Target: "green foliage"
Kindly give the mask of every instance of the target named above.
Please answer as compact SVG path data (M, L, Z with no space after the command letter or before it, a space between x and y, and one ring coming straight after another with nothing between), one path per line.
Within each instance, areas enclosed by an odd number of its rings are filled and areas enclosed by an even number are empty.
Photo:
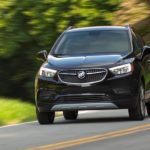
M113 18L113 12L118 9L119 0L55 0L4 0L0 0L0 76L1 82L0 91L0 95L9 96L20 97L26 99L33 99L34 95L34 77L40 64L36 61L35 57L36 52L43 49L47 49L49 51L59 34L65 30L69 26L81 27L84 26L110 25Z
M15 100L17 99L11 100L13 99L0 98L0 125L11 124L23 122L28 121L35 120L35 110L34 105L27 103L23 103L19 101L21 100Z

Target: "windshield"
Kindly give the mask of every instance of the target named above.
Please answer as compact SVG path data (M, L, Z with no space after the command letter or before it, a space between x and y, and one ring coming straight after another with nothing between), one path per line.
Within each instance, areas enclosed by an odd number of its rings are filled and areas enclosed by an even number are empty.
M53 52L54 55L73 55L88 54L107 53L125 53L131 50L130 44L129 35L127 30L96 30L94 31L83 31L69 32L65 33L58 43Z

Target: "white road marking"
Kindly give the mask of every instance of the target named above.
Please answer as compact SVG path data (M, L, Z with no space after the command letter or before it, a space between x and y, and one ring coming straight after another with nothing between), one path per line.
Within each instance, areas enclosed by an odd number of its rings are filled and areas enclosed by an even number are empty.
M27 122L15 124L2 126L1 125L0 129L3 128L16 126L27 124L29 124L37 122L38 121L29 121L31 122Z
M37 123L37 121L29 121L31 122L27 122L15 124L9 125L1 126L0 129L4 128L17 126L24 125L28 124ZM97 111L82 111L80 112L78 113L80 114L93 113ZM58 116L60 117L57 117L57 119L62 118L62 116Z
M33 121L21 123L9 125L1 126L0 129L9 127L13 127L23 125L35 123L39 122L35 120L36 121ZM99 112L104 110L92 110L90 111L79 111L79 114L85 114L90 113L94 113ZM125 110L121 110L117 109L119 110L108 110L104 112L110 113L112 111L116 111L116 112L120 111L124 111ZM59 119L63 117L64 116L58 116L60 117L56 117L56 119Z

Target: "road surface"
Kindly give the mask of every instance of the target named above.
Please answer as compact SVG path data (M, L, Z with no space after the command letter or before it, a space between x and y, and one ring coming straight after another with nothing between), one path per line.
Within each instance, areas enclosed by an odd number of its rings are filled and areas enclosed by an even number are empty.
M0 127L0 150L22 150L26 149L31 150L52 150L56 149L79 150L120 150L118 149L125 150L150 150L150 118L146 117L145 121L133 121L129 120L127 110L111 110L109 111L93 111L85 113L80 114L76 121L65 121L63 117L56 118L53 125L40 125L36 122L32 122L13 126Z

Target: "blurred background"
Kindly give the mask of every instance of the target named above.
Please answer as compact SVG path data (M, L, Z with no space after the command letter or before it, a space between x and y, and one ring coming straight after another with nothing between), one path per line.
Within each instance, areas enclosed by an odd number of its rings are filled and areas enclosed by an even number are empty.
M36 53L41 50L45 49L49 52L56 38L69 26L82 27L88 26L111 25L123 25L132 24L139 33L145 39L146 43L150 45L150 0L78 0L26 0L22 1L20 0L0 0L0 125L21 122L35 119L34 108L34 78L42 62L36 61Z

